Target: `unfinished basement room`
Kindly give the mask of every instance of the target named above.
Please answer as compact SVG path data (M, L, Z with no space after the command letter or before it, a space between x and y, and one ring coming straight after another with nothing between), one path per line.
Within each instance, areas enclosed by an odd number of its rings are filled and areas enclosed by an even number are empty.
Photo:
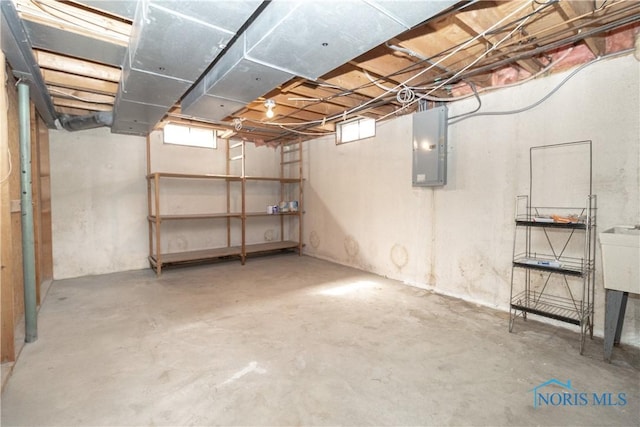
M2 89L0 93L1 426L640 426L640 1L602 0L423 1L417 0L1 0Z

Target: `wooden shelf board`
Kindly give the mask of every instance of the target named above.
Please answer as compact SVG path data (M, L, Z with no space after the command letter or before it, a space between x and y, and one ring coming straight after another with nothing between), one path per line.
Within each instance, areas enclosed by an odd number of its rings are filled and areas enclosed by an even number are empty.
M196 261L229 256L241 256L241 246L233 246L231 247L227 247L210 249L173 253L169 253L161 254L161 260L163 265L166 264L186 262L192 261ZM152 260L157 264L157 256L151 256Z
M204 219L227 218L240 218L242 213L222 213L200 214L186 214L164 215L160 215L160 220L173 220L196 219ZM156 218L155 214L148 217L149 221L155 222Z
M295 212L283 212L274 214L270 214L265 212L246 212L246 217L255 217L266 216L270 217L289 216L296 216L300 214L302 212L299 211Z
M161 260L163 265L169 264L191 262L230 256L238 256L242 255L241 246L228 247L173 253L167 253L161 254ZM245 246L246 254L291 249L299 247L299 243L292 241L279 241L277 242L271 242L247 245ZM154 265L157 265L157 256L150 256L150 258Z
M272 177L250 176L245 176L246 181L247 180L258 181L269 181L285 183L298 183L302 181L302 179L300 178L282 178Z
M157 172L147 175L147 179L152 179L157 175L161 178L171 178L194 179L221 179L231 181L241 181L243 177L236 175L229 175L207 174L190 174L172 173L160 172Z
M271 242L256 244L245 245L245 250L246 254L271 251L286 249L299 248L299 242L289 241L280 241L276 242Z

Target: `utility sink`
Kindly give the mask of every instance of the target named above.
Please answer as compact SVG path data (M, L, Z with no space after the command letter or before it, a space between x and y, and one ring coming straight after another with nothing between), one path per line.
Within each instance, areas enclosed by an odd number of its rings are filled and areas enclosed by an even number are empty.
M602 252L602 259L604 275L604 285L605 289L609 289L640 294L640 228L632 226L616 226L600 233L600 241Z

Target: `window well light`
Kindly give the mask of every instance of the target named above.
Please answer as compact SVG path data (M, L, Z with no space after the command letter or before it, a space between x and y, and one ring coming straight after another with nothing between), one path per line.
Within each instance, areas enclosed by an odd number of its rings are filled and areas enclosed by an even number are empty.
M264 105L267 109L266 113L266 117L270 119L274 117L274 114L273 109L276 105L275 101L271 99L269 99L265 101Z

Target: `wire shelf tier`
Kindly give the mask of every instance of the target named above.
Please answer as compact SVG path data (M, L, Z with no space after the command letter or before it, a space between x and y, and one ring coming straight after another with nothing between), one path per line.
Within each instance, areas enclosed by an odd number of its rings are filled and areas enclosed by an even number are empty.
M594 261L586 261L582 258L577 258L565 256L557 258L550 254L530 253L524 253L514 254L513 263L515 267L525 268L543 271L551 273L555 273L581 277L590 273L594 267Z
M577 300L534 291L523 291L512 297L511 304L512 309L534 314L573 324L578 325L588 322L590 315L593 311L593 303L588 303L581 300Z

